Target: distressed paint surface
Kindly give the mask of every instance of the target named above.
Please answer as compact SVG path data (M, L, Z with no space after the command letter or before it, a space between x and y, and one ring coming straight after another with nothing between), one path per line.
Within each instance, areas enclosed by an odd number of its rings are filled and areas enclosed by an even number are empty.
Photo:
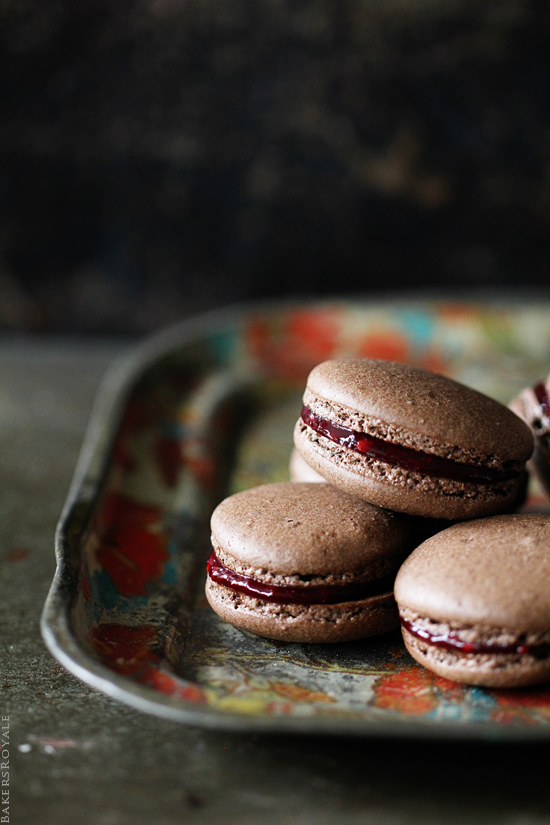
M506 402L528 382L545 374L550 360L550 332L545 309L517 307L505 310L466 305L426 304L407 308L389 305L383 309L355 304L314 305L254 314L220 332L205 331L201 341L174 351L147 370L127 401L114 444L108 479L94 511L91 526L80 538L81 574L72 616L82 646L112 673L121 676L159 706L167 696L200 719L203 709L218 711L246 729L248 719L288 719L310 720L312 728L328 718L345 730L370 732L383 723L394 731L401 723L407 731L420 720L419 732L459 725L476 733L483 722L491 736L506 738L510 729L550 728L550 691L544 687L512 692L482 690L455 685L424 670L409 657L398 634L335 647L280 644L247 635L223 623L208 607L203 595L209 514L222 494L287 477L293 430L307 373L319 359L348 354L398 358L448 374ZM227 375L246 367L255 412L244 431L236 428L248 402L231 396ZM527 508L546 507L541 491L533 483ZM228 481L220 484L229 448L236 450ZM124 700L124 682L117 682Z

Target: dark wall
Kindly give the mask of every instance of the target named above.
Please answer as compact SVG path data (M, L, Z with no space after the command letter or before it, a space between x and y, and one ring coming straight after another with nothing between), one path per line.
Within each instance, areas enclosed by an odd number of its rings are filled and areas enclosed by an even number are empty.
M255 297L482 286L547 286L550 260L549 146L550 111L550 16L546 2L465 0L179 0L46 2L0 0L0 327L63 331L144 331L206 307Z

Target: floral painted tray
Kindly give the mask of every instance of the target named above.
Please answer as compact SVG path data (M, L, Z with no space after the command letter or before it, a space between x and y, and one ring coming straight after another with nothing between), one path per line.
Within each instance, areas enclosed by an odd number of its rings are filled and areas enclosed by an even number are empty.
M203 595L211 510L225 495L265 482L287 479L293 429L308 371L318 362L334 356L355 355L410 362L449 375L507 403L524 386L545 376L550 368L550 306L541 302L466 304L406 300L386 303L335 302L247 307L207 316L171 329L146 342L112 368L98 397L56 537L57 571L42 616L42 633L53 655L82 680L139 709L179 721L228 729L364 735L520 739L550 736L550 688L506 691L467 688L434 676L409 658L398 633L348 644L311 645L274 642L254 637L223 623L209 607ZM543 510L548 502L532 480L526 508Z

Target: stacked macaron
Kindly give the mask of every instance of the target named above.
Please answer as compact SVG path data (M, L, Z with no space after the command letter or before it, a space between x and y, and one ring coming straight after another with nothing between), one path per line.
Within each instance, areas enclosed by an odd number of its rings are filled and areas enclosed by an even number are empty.
M544 603L543 588L528 590L529 577L550 565L550 516L503 515L515 509L526 491L526 464L534 448L531 430L510 408L454 380L407 365L367 359L343 359L321 363L309 375L294 436L295 449L290 464L292 482L262 486L228 498L217 507L212 518L213 551L208 565L207 598L222 618L245 630L278 640L326 642L343 641L385 632L401 624L407 649L418 661L444 676L473 684L505 686L530 683L550 677L550 598ZM536 548L529 557L529 572L519 575L529 542Z
M513 506L524 485L525 464L533 449L532 436L525 424L504 405L456 381L415 367L383 361L343 359L321 363L310 374L294 436L296 449L308 465L328 481L377 505L412 515L457 520L497 514Z

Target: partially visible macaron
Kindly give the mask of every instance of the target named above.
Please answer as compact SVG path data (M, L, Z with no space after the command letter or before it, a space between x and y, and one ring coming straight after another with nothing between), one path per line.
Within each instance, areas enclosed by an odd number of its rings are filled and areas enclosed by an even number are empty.
M289 470L290 480L294 482L323 482L327 481L309 465L302 457L295 448L292 451L289 463Z
M550 516L542 514L508 514L456 524L425 541L405 561L396 578L395 589L405 645L413 658L440 676L471 685L500 688L525 686L550 680Z
M408 365L369 359L340 359L319 364L309 375L303 401L303 409L294 431L295 446L306 462L329 482L382 507L415 515L453 520L468 519L505 512L514 505L525 479L525 463L534 449L532 434L524 422L503 404L449 378Z
M547 379L523 390L510 404L510 408L527 423L533 433L535 446L533 454L528 466L538 478L545 490L550 496L550 375Z
M378 508L328 484L282 482L256 487L226 498L215 510L211 520L213 550L207 568L206 596L211 606L224 620L244 630L273 639L296 642L341 642L386 632L400 626L392 588L398 567L412 548L410 519Z

